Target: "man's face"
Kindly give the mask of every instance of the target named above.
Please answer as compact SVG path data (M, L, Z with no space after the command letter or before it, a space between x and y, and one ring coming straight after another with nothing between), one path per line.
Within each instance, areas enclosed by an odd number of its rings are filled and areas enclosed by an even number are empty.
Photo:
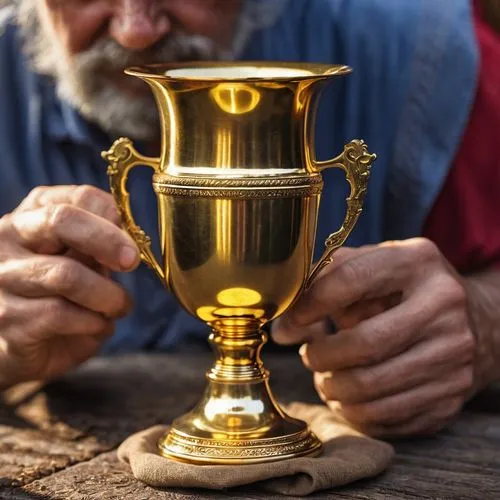
M138 139L153 139L158 130L157 115L150 92L144 83L122 73L127 66L161 62L232 58L233 40L244 0L20 0L20 21L33 62L38 71L55 77L59 94L81 110L83 114L113 134L126 134Z

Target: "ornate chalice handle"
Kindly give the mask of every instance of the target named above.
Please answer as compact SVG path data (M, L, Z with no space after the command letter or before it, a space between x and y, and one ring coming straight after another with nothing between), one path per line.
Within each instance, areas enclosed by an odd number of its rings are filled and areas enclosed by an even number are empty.
M320 171L329 168L340 168L344 170L351 189L350 195L347 199L347 212L346 217L342 226L339 230L328 237L325 244L326 248L322 256L311 272L306 284L307 289L321 270L333 261L333 256L336 250L344 244L358 220L361 213L366 193L372 163L376 159L376 155L369 153L366 144L360 140L354 140L345 146L344 152L339 156L331 160L319 162L315 160L314 164Z
M162 268L157 261L151 249L151 239L135 222L131 211L129 194L126 188L126 184L130 170L139 165L143 165L151 167L157 173L160 167L160 158L155 158L145 157L137 152L133 146L131 140L127 138L120 138L114 142L109 151L102 152L102 156L109 164L107 171L109 179L111 191L119 211L121 218L124 227L139 247L141 259L155 271L164 284L167 284L165 274Z

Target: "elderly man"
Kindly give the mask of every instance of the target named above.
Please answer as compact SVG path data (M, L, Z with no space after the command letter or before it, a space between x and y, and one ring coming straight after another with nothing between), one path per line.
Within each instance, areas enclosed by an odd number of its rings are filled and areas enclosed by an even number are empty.
M107 186L105 167L98 154L122 133L142 142L143 152L155 151L159 140L157 112L146 87L121 73L128 64L226 58L320 61L353 65L356 74L323 97L316 144L320 157L333 157L351 138L365 138L379 158L372 177L364 215L350 241L287 316L273 326L276 342L302 344L301 357L314 374L318 392L330 406L337 406L352 423L374 435L394 436L437 431L458 413L469 396L500 376L500 274L495 268L500 259L500 235L494 209L497 203L498 163L490 138L500 115L498 93L488 91L500 85L500 73L483 62L499 55L497 39L468 1L438 2L425 0L17 0L0 11L0 150L2 154L0 193L0 388L23 381L54 378L97 353L142 349L164 349L206 338L206 327L189 318L145 269L138 268L138 250L121 228ZM318 252L325 237L342 221L344 188L334 172L328 174L319 225ZM134 209L141 224L155 233L147 215L156 211L153 193ZM147 189L147 173L132 182ZM333 322L337 333L329 334ZM484 56L479 66L479 48Z

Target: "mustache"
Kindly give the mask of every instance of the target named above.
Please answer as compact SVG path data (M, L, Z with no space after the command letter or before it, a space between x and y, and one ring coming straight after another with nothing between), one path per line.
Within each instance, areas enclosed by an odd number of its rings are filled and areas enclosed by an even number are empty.
M200 35L196 35L177 32L161 40L151 47L142 51L130 51L120 45L114 40L110 38L104 38L96 42L86 51L74 56L72 63L74 70L85 73L100 70L122 70L127 67L148 64L191 61L196 60L212 60L231 59L231 51L222 49L210 38Z

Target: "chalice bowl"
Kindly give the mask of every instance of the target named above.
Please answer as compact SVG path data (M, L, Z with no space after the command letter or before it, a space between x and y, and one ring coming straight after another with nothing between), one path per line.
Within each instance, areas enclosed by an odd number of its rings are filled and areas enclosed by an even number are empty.
M260 352L267 339L262 327L285 312L323 267L332 261L333 253L346 241L360 214L374 157L360 139L349 143L338 157L328 161L316 161L314 146L316 110L322 89L333 79L349 73L350 67L314 64L259 62L200 62L130 68L125 72L149 83L156 100L161 119L162 145L160 158L145 157L137 152L128 138L120 138L103 156L107 162L111 189L126 229L138 245L142 258L187 311L210 326L209 340L216 355L215 365L207 372L207 387L199 404L190 412L174 421L169 431L159 442L159 451L164 456L195 464L237 464L260 463L320 453L321 443L304 422L290 417L280 408L269 388L269 372L263 367ZM312 264L319 204L323 185L321 171L328 168L342 168L351 187L344 225L327 239L324 254L316 264ZM151 240L134 221L126 185L128 172L140 164L154 169L152 182L158 204L161 261L157 260L151 249Z

